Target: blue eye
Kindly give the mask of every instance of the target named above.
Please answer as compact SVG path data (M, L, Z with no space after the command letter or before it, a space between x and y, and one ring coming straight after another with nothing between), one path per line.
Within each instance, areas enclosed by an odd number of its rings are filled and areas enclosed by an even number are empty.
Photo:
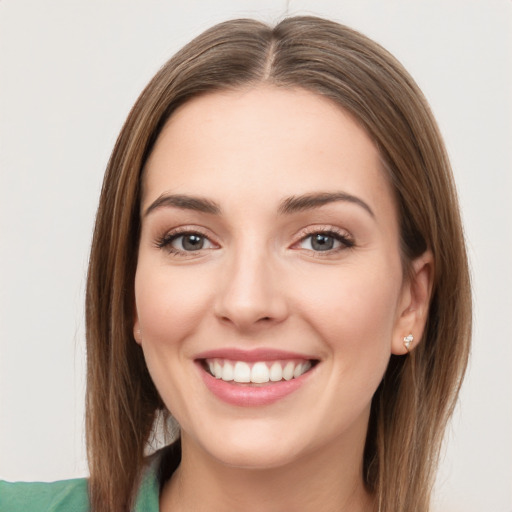
M199 251L205 249L209 249L214 247L211 241L205 236L199 233L193 232L186 232L188 233L169 234L163 237L156 245L160 248L165 248L172 253L183 253Z
M331 232L318 232L309 235L303 238L300 243L300 248L310 250L317 252L326 252L340 249L346 247L351 247L355 244L349 239L339 234Z
M203 249L207 242L206 238L200 235L193 233L181 235L173 239L171 243L172 246L178 249L186 251L194 251L198 250Z

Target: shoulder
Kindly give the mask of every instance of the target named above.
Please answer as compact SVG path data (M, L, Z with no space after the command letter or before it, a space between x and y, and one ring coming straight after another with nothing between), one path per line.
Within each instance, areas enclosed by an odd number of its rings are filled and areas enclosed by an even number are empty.
M34 483L19 482L11 483L0 480L0 512L90 512L90 504L88 490L88 480L83 478L47 483L38 482ZM181 457L181 449L179 441L158 451L146 459L145 465L137 491L133 512L157 512L159 508L159 497L161 484L169 478L179 464Z
M13 483L0 481L0 512L89 512L89 503L87 479L82 478L48 483L37 482L33 483L19 482Z

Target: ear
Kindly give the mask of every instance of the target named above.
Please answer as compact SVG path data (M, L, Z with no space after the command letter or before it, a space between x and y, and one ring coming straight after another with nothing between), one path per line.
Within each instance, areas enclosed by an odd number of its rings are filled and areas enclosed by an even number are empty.
M432 290L434 271L433 255L431 251L427 251L412 262L410 273L403 285L395 325L392 342L392 353L396 355L403 355L411 351L415 348L422 338L428 314L429 306ZM404 338L410 335L414 336L408 345L404 342Z
M135 306L134 311L135 311L134 315L133 334L133 335L136 342L140 345L142 342L142 338L140 325L138 317L138 313Z

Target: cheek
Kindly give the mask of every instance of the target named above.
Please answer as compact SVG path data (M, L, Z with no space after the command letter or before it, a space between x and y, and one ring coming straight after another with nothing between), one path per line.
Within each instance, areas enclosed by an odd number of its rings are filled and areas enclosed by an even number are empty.
M193 279L185 272L172 272L165 266L159 267L154 264L146 264L139 262L135 279L135 294L138 326L141 330L141 344L148 369L152 379L163 401L182 426L188 425L188 419L194 412L189 410L190 404L190 396L201 391L193 387L198 385L197 381L190 383L187 379L190 362L188 358L191 350L186 341L194 337L200 327L201 321L209 307L210 300L207 283L200 279ZM183 386L183 382L189 382L187 386Z
M337 272L332 272L324 278L312 275L303 284L302 292L297 291L296 295L303 297L297 307L301 308L303 315L324 341L326 348L334 359L338 359L345 371L367 367L379 372L378 368L385 368L391 352L391 342L396 321L398 300L400 292L401 272L399 265L377 265L361 268L355 266L341 269Z
M167 345L176 343L198 326L201 318L210 303L208 281L202 276L192 275L188 272L171 272L169 268L159 269L149 265L139 264L135 280L135 288L136 308L141 331L144 339L153 342L160 342Z
M135 295L138 327L141 331L141 344L149 372L166 406L186 403L185 397L181 395L180 384L186 376L184 372L191 348L185 341L194 337L200 327L202 319L209 308L210 300L207 283L202 279L193 279L187 272L173 271L166 265L159 266L153 261L147 265L144 260L138 266L135 279Z

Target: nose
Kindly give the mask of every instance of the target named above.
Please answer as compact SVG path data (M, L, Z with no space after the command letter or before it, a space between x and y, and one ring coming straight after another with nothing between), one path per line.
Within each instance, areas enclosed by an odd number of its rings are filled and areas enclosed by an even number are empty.
M286 298L286 292L282 278L271 257L263 251L245 251L232 257L229 262L226 262L225 272L220 273L215 303L215 314L222 322L232 325L240 331L253 331L269 326L278 324L285 320L288 315L288 304Z

